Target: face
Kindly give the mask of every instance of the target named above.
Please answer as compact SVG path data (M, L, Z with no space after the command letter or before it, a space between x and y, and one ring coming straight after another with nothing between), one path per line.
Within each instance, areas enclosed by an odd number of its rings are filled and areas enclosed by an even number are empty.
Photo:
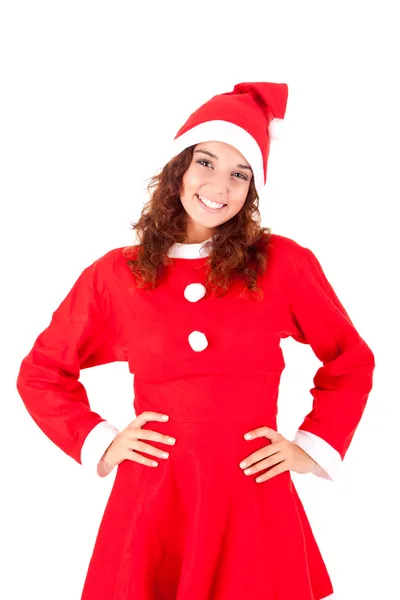
M246 199L253 174L249 164L241 153L231 145L222 142L210 141L200 143L195 146L191 163L183 176L182 187L180 197L182 204L188 215L187 224L187 235L188 243L194 243L204 241L214 234L218 226L234 217L241 209ZM219 207L208 207L201 201L200 197L223 206Z

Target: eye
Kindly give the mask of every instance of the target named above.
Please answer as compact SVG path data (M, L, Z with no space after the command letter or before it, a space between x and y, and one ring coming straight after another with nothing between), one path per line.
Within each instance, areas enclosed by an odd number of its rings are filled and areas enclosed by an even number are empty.
M213 164L211 162L204 159L199 159L201 160L195 161L200 164L204 163L211 164L209 165ZM239 172L236 173L242 177L239 177L247 181L248 179L248 177ZM236 178L238 179L237 176Z
M208 161L204 159L199 159L201 160L195 161L200 164L202 163L206 163L211 164L210 161Z
M242 176L240 177L243 178L245 180L249 179L248 178L248 177L239 172L236 173Z

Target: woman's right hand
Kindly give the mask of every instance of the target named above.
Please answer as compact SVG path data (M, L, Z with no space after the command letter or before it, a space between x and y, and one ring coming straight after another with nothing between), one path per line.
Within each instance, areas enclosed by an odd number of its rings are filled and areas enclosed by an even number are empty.
M127 427L117 434L113 441L107 448L98 464L98 474L103 477L109 474L115 466L119 464L126 459L141 463L148 466L157 467L158 463L139 454L137 450L142 451L154 456L166 459L170 455L163 456L164 451L139 440L143 439L155 441L170 445L175 443L176 439L170 436L154 431L146 429L141 429L143 425L152 420L166 422L166 420L161 413L150 411L145 411L136 417Z

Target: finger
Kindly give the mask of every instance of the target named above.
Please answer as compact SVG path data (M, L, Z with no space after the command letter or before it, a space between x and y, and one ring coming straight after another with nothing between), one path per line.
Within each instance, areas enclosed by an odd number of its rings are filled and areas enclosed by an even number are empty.
M275 466L265 473L257 477L255 480L258 483L260 483L269 479L270 479L276 475L285 471L289 470L287 465L287 461L285 459L284 461Z
M169 418L169 416L164 414L153 411L144 411L137 416L135 420L131 422L128 426L130 428L142 427L145 424L150 421L159 421L166 422Z
M147 458L138 453L133 450L127 449L127 451L124 457L125 459L140 463L151 467L156 467L158 466L158 462Z
M273 455L258 462L252 466L244 470L244 475L250 475L266 469L280 463L284 460L286 460L286 457L283 457L281 452L280 452Z
M282 449L280 442L276 442L260 449L251 454L242 461L239 466L242 468L246 468L258 461L273 455L281 451Z
M163 450L161 450L151 445L141 441L135 440L132 444L131 449L139 450L148 454L159 457L159 458L166 459L169 457L169 453Z
M257 428L248 432L244 436L246 440L261 437L263 436L266 437L272 441L276 441L282 438L281 434L275 430L266 426L261 427Z
M134 432L129 434L131 439L146 439L163 443L170 445L175 444L177 438L155 431L146 429L136 428Z

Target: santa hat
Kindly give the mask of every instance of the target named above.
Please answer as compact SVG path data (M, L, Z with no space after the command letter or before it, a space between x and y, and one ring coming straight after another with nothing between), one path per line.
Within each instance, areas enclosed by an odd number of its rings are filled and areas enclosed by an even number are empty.
M288 86L284 83L258 82L237 83L231 92L222 93L213 97L191 114L185 123L179 130L168 150L168 160L175 156L188 147L205 141L217 141L224 142L235 147L245 158L252 168L256 190L259 197L266 184L267 166L271 139L277 140L281 138L283 119L285 115L288 95Z

